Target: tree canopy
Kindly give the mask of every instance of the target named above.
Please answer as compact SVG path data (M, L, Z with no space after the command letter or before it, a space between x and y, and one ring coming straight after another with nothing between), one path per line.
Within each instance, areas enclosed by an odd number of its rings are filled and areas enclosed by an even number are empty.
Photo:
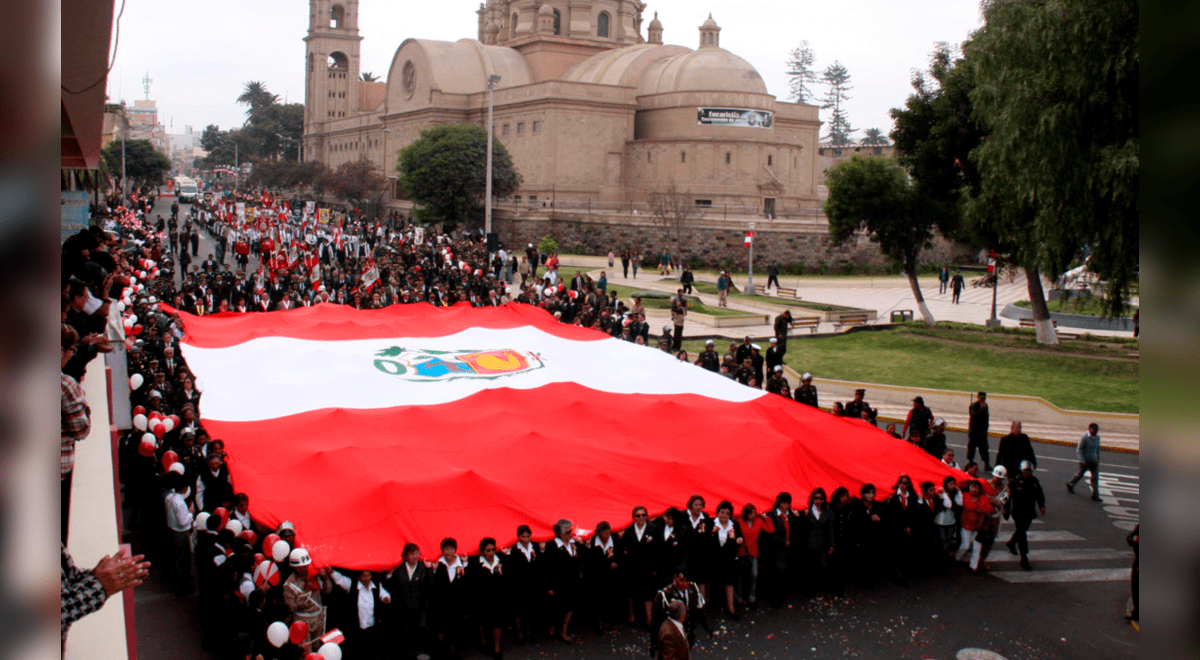
M149 140L130 140L124 144L125 173L128 179L138 185L144 184L155 185L162 182L171 169L171 163L168 157L155 149ZM114 140L104 148L102 154L109 172L119 178L122 171L122 140Z
M200 162L203 168L210 169L219 165L235 165L234 144L217 139L222 138L236 142L238 160L242 163L283 158L297 159L298 153L297 146L303 135L304 106L300 103L281 104L277 95L270 93L265 84L259 81L250 81L244 84L243 91L236 99L237 103L247 106L247 118L242 127L222 131L215 125L208 125L201 137L201 146L210 153Z
M812 87L818 80L818 73L814 67L816 59L815 53L806 40L801 42L799 46L791 51L785 64L787 68L785 72L789 79L790 100L799 103L811 103L816 99Z
M934 221L928 201L919 194L907 177L905 170L894 159L855 156L825 171L828 194L823 209L828 219L830 236L836 245L844 243L864 229L887 258L899 264L908 278L925 323L932 325L934 320L917 283L916 274L920 251L932 245Z
M414 218L423 223L443 223L452 226L462 222L482 219L482 200L486 187L487 130L475 124L440 126L425 130L417 140L400 152L397 165L402 184L410 199L421 205ZM498 140L494 140L492 190L494 197L505 197L516 192L522 180L507 150Z
M827 87L826 93L822 100L821 109L829 109L833 111L830 117L828 138L831 144L838 146L852 145L854 141L850 136L857 130L852 127L844 106L845 102L850 99L848 92L853 88L850 84L850 75L848 69L836 60L822 72L822 79Z
M989 136L971 155L980 172L980 194L973 208L979 215L991 209L1001 235L1016 236L1023 263L1056 275L1084 257L1090 255L1089 268L1108 283L1108 312L1119 315L1138 272L1139 238L1139 25L1137 4L1119 0L1078 3L1054 0L1038 3L1020 3L989 0L984 3L985 25L964 48L976 81L970 95L976 119Z

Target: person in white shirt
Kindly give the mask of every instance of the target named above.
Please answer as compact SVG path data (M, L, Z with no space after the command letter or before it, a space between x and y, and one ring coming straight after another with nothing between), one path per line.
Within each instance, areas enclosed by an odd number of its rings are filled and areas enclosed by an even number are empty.
M380 624L385 610L383 606L391 603L391 595L382 584L374 582L374 572L365 570L360 572L357 580L353 582L340 572L335 570L330 574L334 584L351 595L356 607L357 616L351 620L357 621L357 626L352 626L347 632L347 647L352 650L351 657L376 658L383 649L381 634L383 628Z
M191 581L191 533L194 522L193 510L186 501L190 494L189 482L183 475L171 472L166 479L167 485L171 490L165 497L166 520L170 535L170 561L166 564L164 579L173 589L177 596L187 595L194 591Z

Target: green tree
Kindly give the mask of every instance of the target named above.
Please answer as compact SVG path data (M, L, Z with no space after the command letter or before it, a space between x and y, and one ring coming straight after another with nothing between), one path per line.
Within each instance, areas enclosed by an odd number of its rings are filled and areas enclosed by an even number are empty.
M787 68L785 72L789 79L790 100L799 103L811 103L816 99L811 87L818 82L818 74L814 67L816 59L815 52L804 39L799 46L791 51L785 63Z
M379 81L380 77L378 75L371 72L362 72L361 75L362 80L366 82L375 82Z
M322 177L324 188L353 207L362 209L371 217L377 214L377 206L386 188L387 180L374 163L364 157L358 160L344 163L335 170L327 170Z
M171 169L171 163L168 157L155 149L148 140L130 140L124 143L124 169L126 177L135 185L157 185L162 183ZM122 171L122 140L114 140L104 148L102 153L107 169L119 178Z
M827 87L826 93L822 100L821 109L829 109L833 111L829 121L829 132L827 136L829 142L835 146L854 145L851 135L858 129L852 128L844 106L846 101L851 100L847 92L853 88L850 84L850 75L846 67L836 60L822 72L822 79Z
M487 130L475 124L438 126L424 131L419 138L399 153L397 168L402 184L410 199L422 206L415 212L415 220L424 223L443 223L449 226L482 219L482 200L486 187L486 164ZM507 150L498 140L494 140L492 190L495 197L504 197L515 193L522 181Z
M888 139L879 128L870 128L865 131L864 136L860 141L861 146L888 146L890 143Z
M262 108L277 103L279 99L278 95L270 93L264 83L260 81L249 81L244 84L242 93L237 97L237 103L248 106L246 112L248 119L256 112Z
M1139 5L1118 0L1073 3L1062 0L1028 3L988 0L983 4L985 23L964 50L973 67L976 85L971 94L975 118L989 132L987 140L971 154L981 174L981 190L974 209L992 209L998 234L1015 237L1020 260L1028 270L1059 274L1088 254L1088 268L1106 281L1108 313L1121 314L1139 269ZM1039 338L1054 335L1048 321L1039 322ZM1030 298L1037 316L1040 303Z
M909 181L903 168L893 159L854 156L826 171L828 194L823 209L829 221L830 236L836 245L843 243L864 229L887 258L898 264L908 279L923 320L931 327L935 322L917 282L917 265L921 250L931 246L933 235L933 215L927 207L927 201L920 196Z

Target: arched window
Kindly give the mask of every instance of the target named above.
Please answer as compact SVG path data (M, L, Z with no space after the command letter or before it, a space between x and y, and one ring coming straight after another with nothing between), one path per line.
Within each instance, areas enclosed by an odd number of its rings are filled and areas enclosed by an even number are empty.
M553 31L555 35L561 34L561 14L558 9L554 9L553 12L554 20L553 27Z
M514 39L517 37L518 21L518 16L517 12L512 14L510 29L510 39Z
M344 70L348 69L348 58L343 52L335 51L329 55L327 64L330 69Z
M597 36L603 38L609 37L609 33L610 15L606 12L600 12L597 21Z
M344 27L344 8L340 5L334 5L331 10L330 17L330 27L335 29Z

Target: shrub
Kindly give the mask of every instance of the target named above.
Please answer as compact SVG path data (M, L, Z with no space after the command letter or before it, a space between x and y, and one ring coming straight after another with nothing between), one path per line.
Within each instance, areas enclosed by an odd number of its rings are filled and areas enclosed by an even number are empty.
M538 251L544 254L555 253L559 252L559 245L556 240L549 236L543 236L541 240L538 243Z

